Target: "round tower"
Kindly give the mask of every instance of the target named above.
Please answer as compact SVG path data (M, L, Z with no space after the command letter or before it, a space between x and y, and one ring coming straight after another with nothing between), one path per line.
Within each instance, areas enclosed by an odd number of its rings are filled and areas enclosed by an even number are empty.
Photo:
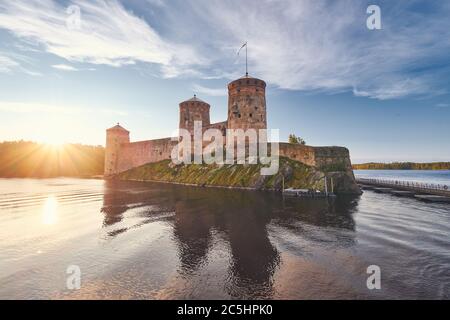
M193 136L194 132L194 121L202 121L202 127L209 126L210 124L210 105L198 98L194 94L194 97L186 101L180 103L180 117L179 128L188 130Z
M265 95L266 83L262 80L247 76L231 82L228 86L229 95L228 102L228 129L257 129L267 129L266 100Z
M106 140L105 159L105 163L104 176L110 176L118 173L117 163L120 152L121 145L125 143L130 143L130 138L129 136L130 132L125 129L118 124L113 127L106 130Z

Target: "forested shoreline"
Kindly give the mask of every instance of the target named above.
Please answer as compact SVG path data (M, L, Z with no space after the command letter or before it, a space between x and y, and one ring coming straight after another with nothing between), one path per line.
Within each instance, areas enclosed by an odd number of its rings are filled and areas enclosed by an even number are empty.
M104 167L105 151L102 146L91 146L79 144L67 144L60 146L55 146L26 141L15 141L13 142L4 142L0 143L0 178L41 178L64 177L89 177L103 174Z
M392 163L376 163L354 164L353 167L354 170L450 170L450 162L439 162L425 163L403 162L396 162Z

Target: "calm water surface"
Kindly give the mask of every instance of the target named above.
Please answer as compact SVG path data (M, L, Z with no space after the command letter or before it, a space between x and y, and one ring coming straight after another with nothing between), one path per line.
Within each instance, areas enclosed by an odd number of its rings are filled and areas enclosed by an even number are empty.
M450 205L424 203L416 200L369 192L359 197L339 197L335 200L283 199L279 194L187 187L152 183L106 182L99 180L53 179L49 180L0 180L0 299L80 299L236 299L334 299L417 298L450 299ZM374 264L381 268L382 290L369 291L366 286L366 267ZM66 269L71 265L80 266L82 274L81 290L66 290Z

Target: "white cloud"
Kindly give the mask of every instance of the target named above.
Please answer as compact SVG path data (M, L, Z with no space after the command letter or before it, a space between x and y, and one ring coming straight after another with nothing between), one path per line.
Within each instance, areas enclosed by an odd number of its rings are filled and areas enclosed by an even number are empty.
M214 57L215 74L232 78L244 75L244 59L236 60L236 51L242 43L248 40L250 74L257 76L283 89L332 92L352 91L360 95L380 99L390 99L417 94L421 95L441 92L442 88L435 88L438 84L447 86L436 69L427 72L414 70L432 63L434 59L448 64L448 53L450 49L450 29L448 21L450 6L447 2L425 4L437 7L423 14L416 11L413 3L382 4L382 30L369 31L366 27L366 10L369 3L348 0L336 1L306 1L288 0L284 1L262 0L236 2L216 0L203 2L186 0L183 8L168 8L166 16L162 17L174 34L178 34L178 39L186 38L196 47L198 52L206 52L209 57ZM176 6L183 5L177 1Z
M450 6L448 2L426 3L436 8L420 14L412 8L415 4L406 2L382 5L382 30L369 31L366 27L368 1L343 0L339 1L289 0L281 1L265 0L230 1L216 0L202 1L192 0L174 1L146 0L141 6L158 8L157 13L145 20L128 10L117 0L74 1L81 9L81 30L69 30L66 26L66 9L52 0L20 0L12 1L0 0L0 27L8 30L27 42L36 42L48 52L72 61L111 65L118 67L142 62L159 65L163 76L170 78L185 76L204 79L221 78L235 78L244 74L244 59L236 57L236 51L245 40L249 42L249 65L251 75L257 76L282 89L331 92L349 91L357 95L380 99L391 99L417 94L422 95L442 92L442 75L449 78L448 53L450 49L450 29L448 21ZM415 69L432 63L443 64L447 58L446 67L429 71Z
M194 84L192 89L193 89L194 92L203 94L209 96L227 96L227 90L224 88L211 88L203 86L198 84Z
M188 46L180 45L164 41L145 21L128 11L116 0L107 1L103 0L83 1L79 0L72 2L81 9L81 20L80 28L67 28L66 22L70 15L66 13L66 9L52 0L19 0L0 2L0 27L9 30L19 37L42 45L46 51L72 61L86 62L94 64L105 64L118 67L125 65L133 64L137 61L159 64L167 68L176 68L178 73L192 65L206 63Z
M55 69L61 70L64 71L78 71L78 69L72 66L63 64L60 64L56 65L51 66Z

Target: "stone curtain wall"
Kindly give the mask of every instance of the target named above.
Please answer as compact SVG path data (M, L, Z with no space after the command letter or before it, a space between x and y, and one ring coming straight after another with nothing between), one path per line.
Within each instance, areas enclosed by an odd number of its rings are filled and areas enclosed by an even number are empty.
M315 147L297 144L280 143L280 156L286 157L296 161L298 161L310 166L313 166L326 171L343 171L352 170L349 151L347 148L341 147Z
M315 167L329 171L344 171L351 170L351 166L350 157L348 149L341 147L313 147L309 146L285 143L280 143L280 156L284 157ZM171 141L171 138L152 140L130 143L126 143L122 144L118 154L116 173L120 173L145 164L170 159L172 150L177 145L178 141Z
M226 136L227 122L228 121L222 121L224 122L214 123L203 127L203 130L204 132L209 129L217 129L221 131L223 136Z
M350 154L348 149L344 147L314 147L315 151L315 162L316 167L321 168L327 168L331 171L340 171L338 170L333 170L333 167L340 167L343 169L352 171L352 167L350 158Z
M163 160L170 159L172 150L177 145L178 141L171 141L171 138L166 138L164 139L152 140L130 143L121 145L116 171L118 173L149 163L162 161Z
M298 144L280 143L279 150L280 156L286 157L296 161L298 161L310 166L315 166L315 152L314 147L303 145Z

